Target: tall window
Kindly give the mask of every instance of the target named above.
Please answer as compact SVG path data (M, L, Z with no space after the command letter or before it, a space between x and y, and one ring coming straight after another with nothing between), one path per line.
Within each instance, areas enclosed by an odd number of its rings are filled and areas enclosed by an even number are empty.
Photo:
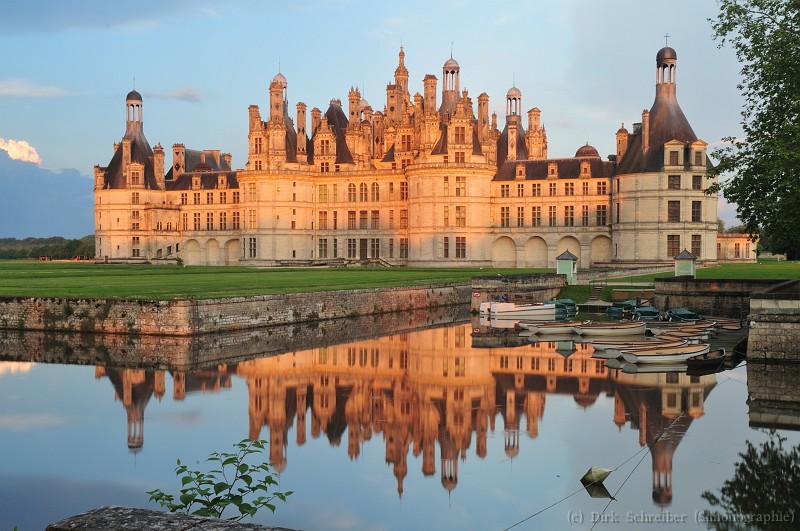
M549 226L556 226L557 224L557 207L555 206L550 206L548 207L549 213L549 219L548 217Z
M584 181L582 184L582 194L585 195L589 195L589 183L588 181Z
M408 200L408 183L405 181L400 183L400 200Z
M542 215L541 206L532 206L532 226L537 227L541 226L542 222Z
M456 197L466 197L466 177L462 176L456 176Z
M702 201L692 201L692 209L691 214L692 218L692 222L698 222L702 221Z
M517 227L524 227L524 207L517 207Z
M332 213L333 223L333 229L336 230L338 229L338 211L334 210Z
M257 225L256 210L249 210L249 229L256 229Z
M501 227L505 228L509 227L509 207L501 207Z
M462 259L466 258L466 237L456 237L456 258L462 258Z
M604 181L600 181L602 182L597 182L596 189L597 187L597 194L600 195L606 195L607 193L607 183Z
M702 154L701 152L697 151L695 152L694 153L694 165L697 166L701 166L703 165Z
M212 204L214 203L213 192L207 192L206 195L206 204Z
M356 200L356 186L354 183L350 183L349 185L348 183L348 193L347 200L350 202L355 202Z
M182 212L182 230L187 231L188 229L188 213L184 212L183 214Z
M669 152L669 165L670 165L674 166L679 164L678 158L679 152L674 150Z
M557 183L554 182L549 184L549 195L552 196L556 196L557 194Z
M181 193L181 205L187 205L188 203L188 193Z
M222 204L226 204L227 202L227 193L223 191L219 193L219 203Z
M194 194L193 192L193 204L198 205L200 204L200 194L199 192L195 192Z
M370 224L371 229L379 229L380 227L380 211L378 210L374 210L372 211L371 212L371 226Z
M347 258L356 258L357 254L357 240L353 238L347 238Z
M328 202L328 190L327 185L323 184L320 184L318 190L319 201L325 203L323 202Z
M408 257L409 246L409 242L408 238L400 238L399 243L399 251L401 259L407 259Z
M460 144L466 144L466 128L462 126L455 126L455 143Z
M219 226L220 230L227 230L227 213L225 212L220 212L219 217Z
M445 227L449 227L449 206L444 206L443 209L443 226Z
M670 258L676 256L681 252L680 245L680 235L667 235L667 257Z
M456 227L466 227L466 206L458 205L456 207L456 224L455 222Z
M588 226L589 224L589 206L587 205L583 205L582 207L581 218L581 225L584 226Z
M449 258L449 237L444 237L443 240L443 257L445 258Z
M506 198L510 196L509 190L509 186L508 184L505 184L501 185L501 197Z
M405 134L401 135L401 151L411 151L413 146L412 145L412 135L408 134Z
M607 205L597 205L596 210L596 223L599 227L607 224Z
M667 222L680 222L680 201L668 201L668 205L667 212L668 216Z
M574 183L570 182L566 183L565 182L564 188L565 186L564 191L566 196L574 196Z
M698 175L693 175L692 178L692 189L695 190L701 190L702 188L702 176Z
M407 229L408 227L408 211L404 209L400 211L400 229Z
M524 197L524 184L522 183L518 183L517 190L517 196L520 197Z
M139 192L132 192L131 197L131 203L134 204L139 204Z
M368 188L366 183L360 183L359 188L359 200L362 202L366 202L368 199Z
M328 211L318 211L318 230L328 230Z
M232 214L232 229L235 230L240 230L241 223L240 222L240 212L235 210Z
M238 204L240 195L238 191L234 191L233 194L233 202L234 204Z
M536 183L532 184L532 196L537 197L541 196L542 194L541 187L541 183Z
M375 202L380 201L380 188L379 183L375 182L371 184L371 201Z
M248 186L248 200L251 201L256 201L257 198L256 193L256 184L251 182Z
M701 253L702 242L701 235L696 234L691 236L691 253L697 257L700 257Z
M370 258L379 258L380 254L380 239L376 238L372 238L370 241Z
M322 238L318 240L319 249L318 254L319 259L320 258L327 258L328 254L328 241L326 238Z
M200 230L201 224L201 216L199 212L195 212L193 216L193 226L194 230Z
M679 175L669 175L668 178L668 189L671 189L676 190L681 188L681 176Z
M574 205L568 205L564 207L564 226L574 226Z
M362 229L367 229L368 227L368 211L364 210L363 211L359 211L359 228Z
M257 257L257 241L255 237L249 237L248 240L248 257L253 258Z
M210 212L208 213L207 214L207 219L206 230L213 230L214 226L214 214Z
M443 180L443 196L449 196L449 177L444 175Z

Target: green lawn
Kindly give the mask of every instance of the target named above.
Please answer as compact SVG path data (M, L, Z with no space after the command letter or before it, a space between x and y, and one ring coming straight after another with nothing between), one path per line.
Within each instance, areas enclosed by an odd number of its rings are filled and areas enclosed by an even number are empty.
M365 288L422 285L450 282L468 282L473 276L549 272L554 270L457 268L445 269L415 268L277 268L144 266L101 265L67 262L14 261L0 261L0 296L35 296L142 299L166 300L173 298L208 298Z
M742 264L724 264L712 267L697 269L696 278L702 279L800 279L800 262L792 261L765 260L758 263ZM672 272L619 278L614 278L613 282L637 284L652 283L654 278L674 276Z

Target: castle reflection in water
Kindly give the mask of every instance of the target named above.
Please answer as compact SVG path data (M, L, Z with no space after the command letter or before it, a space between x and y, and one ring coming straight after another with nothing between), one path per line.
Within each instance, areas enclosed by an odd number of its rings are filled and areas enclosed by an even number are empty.
M443 488L453 490L458 482L458 464L473 452L478 459L487 457L487 435L502 428L506 455L513 458L520 452L520 436L537 437L548 394L572 395L578 406L590 409L601 394L614 397L613 422L621 428L626 424L638 431L640 445L651 446L654 502L663 505L672 501L672 457L692 421L703 414L705 398L716 383L716 375L692 376L682 373L627 374L606 368L603 359L593 359L591 345L568 342L525 343L513 346L501 346L505 341L482 337L482 329L468 324L421 330L333 346L315 348L198 370L172 371L172 400L188 400L192 393L213 393L232 387L235 379L243 379L248 388L249 439L264 438L269 441L270 458L278 472L289 466L286 450L291 431L299 447L309 438L324 437L337 448L346 437L346 451L351 459L357 459L363 443L379 436L385 445L385 458L397 480L397 492L402 495L409 453L422 457L422 473L428 477L437 473L436 450L439 446L439 473ZM129 449L139 451L144 443L145 408L153 395L160 401L166 393L166 374L164 370L120 369L96 366L96 378L108 377L127 413Z

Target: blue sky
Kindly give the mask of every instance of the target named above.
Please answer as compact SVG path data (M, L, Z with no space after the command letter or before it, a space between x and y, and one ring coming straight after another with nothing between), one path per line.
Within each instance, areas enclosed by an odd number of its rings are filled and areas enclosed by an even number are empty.
M622 122L629 128L654 101L655 55L670 34L669 43L678 53L678 100L697 135L714 147L726 136L740 136L739 66L730 48L718 49L707 20L717 14L714 0L675 0L668 3L636 0L575 0L512 2L497 0L408 1L400 3L337 0L273 1L141 0L137 2L31 0L4 4L0 18L0 49L4 50L0 78L0 150L6 150L12 159L31 161L30 187L41 186L35 178L44 174L63 175L68 187L91 208L92 167L107 164L124 130L125 96L134 86L143 96L144 131L151 144L183 143L192 149L217 149L232 153L234 168L246 163L248 105L266 107L268 83L279 69L287 77L290 108L300 101L324 111L332 98L346 99L349 88L356 85L375 110L383 110L386 84L392 81L401 42L405 50L411 92L422 92L422 78L430 72L441 79L441 67L451 52L461 65L461 84L474 98L486 91L502 128L506 92L513 84L523 92L522 109L539 107L548 133L550 157L570 156L587 141L604 156L614 152L614 134ZM50 231L46 220L75 214L52 211L35 226L0 217L0 237L58 234L62 224L55 220ZM735 224L733 207L721 205L720 216L728 225ZM93 231L89 215L85 233ZM15 199L7 194L0 206ZM0 164L0 181L7 180Z

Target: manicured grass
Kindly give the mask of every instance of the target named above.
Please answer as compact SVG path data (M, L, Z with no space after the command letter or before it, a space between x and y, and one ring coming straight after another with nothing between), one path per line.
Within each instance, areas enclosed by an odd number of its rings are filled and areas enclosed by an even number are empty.
M173 298L209 298L349 289L422 285L450 282L467 282L474 276L544 272L554 270L457 268L443 269L413 268L274 268L143 266L101 265L83 263L22 261L0 261L0 296L34 296L142 299L167 300Z
M696 278L701 279L776 279L800 279L800 262L792 261L762 260L758 263L742 264L724 264L707 268L698 268ZM652 283L654 278L674 276L672 272L620 278L614 278L612 282L629 283Z
M563 289L559 294L557 298L567 298L571 299L576 303L585 303L588 299L591 293L591 286L585 285L571 285Z
M651 289L654 287L651 285L610 285L603 288L600 294L600 300L608 302L613 302L612 294L613 290L617 289L628 290L638 290Z

